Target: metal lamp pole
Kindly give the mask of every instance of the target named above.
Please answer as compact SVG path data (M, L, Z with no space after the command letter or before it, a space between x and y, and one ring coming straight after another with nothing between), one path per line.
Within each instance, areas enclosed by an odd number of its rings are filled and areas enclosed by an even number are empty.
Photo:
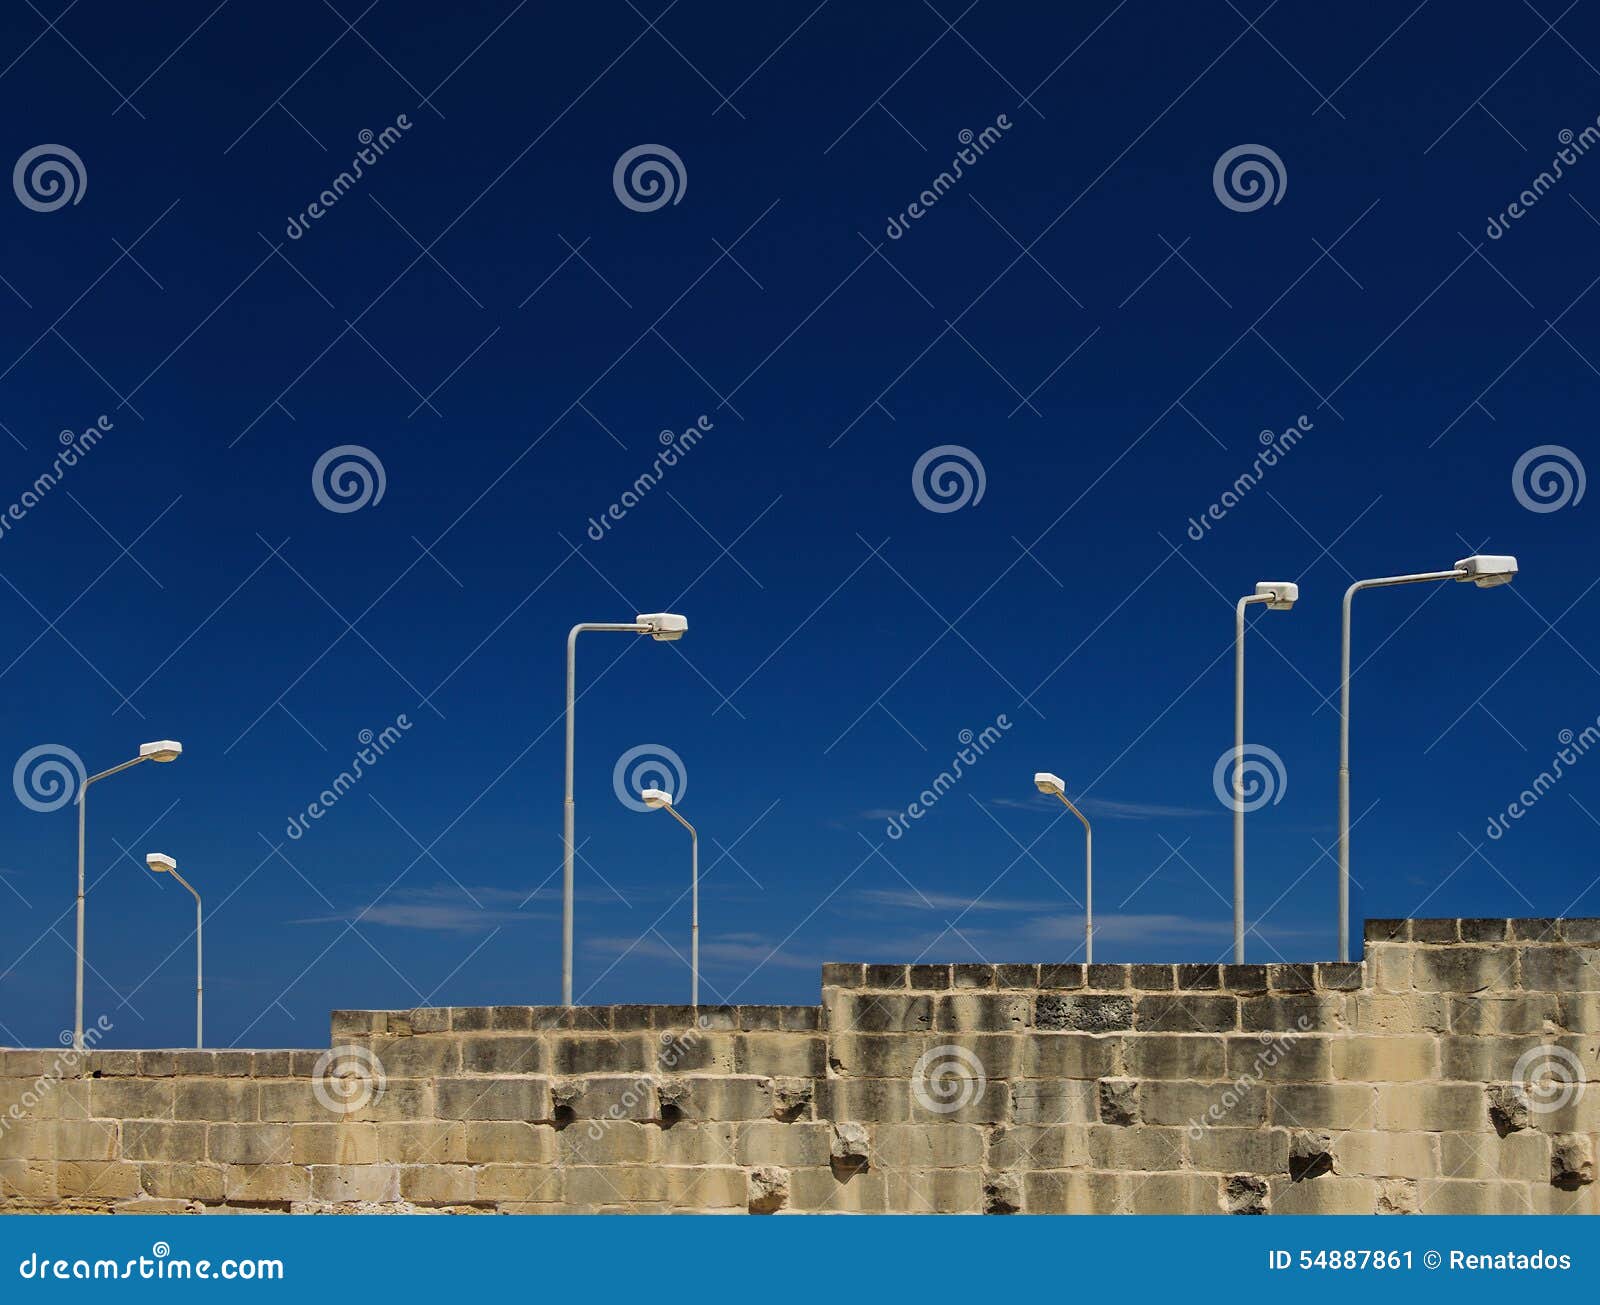
M1035 783L1039 791L1056 796L1083 824L1085 836L1085 963L1092 962L1092 832L1089 822L1083 814L1065 795L1064 782L1060 777L1048 772L1040 772L1035 774Z
M1482 589L1511 582L1517 571L1516 558L1508 556L1475 555L1456 562L1452 570L1374 578L1353 583L1344 593L1341 642L1340 739L1338 782L1339 827L1338 834L1338 957L1341 962L1349 960L1349 747L1351 628L1352 600L1357 592L1365 589L1450 580L1473 583Z
M563 820L564 859L563 874L562 1005L572 1006L575 825L574 785L575 759L576 644L578 636L585 632L620 632L646 634L661 642L677 640L687 631L687 620L681 616L668 613L637 615L633 623L581 623L572 627L567 638L565 727L565 778Z
M1245 750L1244 714L1245 619L1247 606L1253 603L1266 603L1271 610L1288 610L1298 598L1298 585L1290 582L1259 582L1253 595L1239 598L1236 608L1235 707L1235 740L1233 774L1233 865L1234 963L1243 965L1245 957L1245 924L1244 907L1245 885L1244 862L1244 774L1243 762Z
M86 851L86 808L89 786L145 761L170 762L182 753L182 745L171 739L142 744L139 756L84 779L77 796L78 814L78 852L77 871L75 1008L73 1049L80 1052L84 1050L83 1025L85 957L86 889L85 855Z
M670 794L658 788L648 788L641 791L641 798L650 808L667 810L691 835L691 1006L698 1007L699 972L698 867L698 836L695 828L676 808Z
M203 1049L203 944L202 940L203 912L200 894L178 873L175 859L160 853L151 853L146 856L147 867L154 872L168 874L192 894L195 900L196 914L196 1049Z

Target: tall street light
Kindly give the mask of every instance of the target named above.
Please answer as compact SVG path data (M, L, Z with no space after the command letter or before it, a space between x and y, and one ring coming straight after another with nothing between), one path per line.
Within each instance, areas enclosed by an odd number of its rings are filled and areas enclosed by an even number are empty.
M1475 555L1457 561L1451 570L1370 579L1356 582L1346 590L1343 601L1340 716L1338 874L1338 954L1341 961L1349 960L1349 722L1352 599L1357 592L1364 589L1447 580L1473 583L1482 589L1509 583L1517 573L1517 562L1513 556Z
M675 808L671 794L659 788L644 788L640 794L641 800L651 809L666 809L691 835L691 1006L698 1007L699 954L698 939L699 928L698 911L698 839L696 829Z
M1085 963L1092 962L1092 832L1088 821L1078 809L1065 795L1064 782L1059 776L1048 772L1037 772L1034 777L1035 784L1040 792L1055 795L1082 822L1085 833Z
M195 897L196 913L196 1049L203 1049L203 961L202 938L203 914L200 894L178 873L176 859L161 853L148 853L146 859L147 866L152 872L169 874Z
M1291 582L1257 582L1254 595L1238 599L1236 611L1235 704L1235 741L1233 771L1233 859L1234 963L1243 964L1245 959L1244 874L1244 764L1245 746L1244 713L1245 622L1247 606L1254 603L1265 603L1269 610L1289 611L1298 599L1298 584Z
M170 740L161 740L142 744L137 757L85 779L77 796L78 814L78 881L76 907L76 964L74 1050L84 1051L83 1028L83 1015L85 952L85 875L86 809L88 790L92 784L146 761L171 762L183 753L181 743Z
M576 646L578 636L585 632L621 632L647 634L659 642L676 641L687 631L687 620L684 616L668 613L638 614L632 623L581 623L572 627L567 640L565 732L565 781L563 823L564 851L563 886L562 1004L572 1006L573 927L575 827L574 794L574 769Z

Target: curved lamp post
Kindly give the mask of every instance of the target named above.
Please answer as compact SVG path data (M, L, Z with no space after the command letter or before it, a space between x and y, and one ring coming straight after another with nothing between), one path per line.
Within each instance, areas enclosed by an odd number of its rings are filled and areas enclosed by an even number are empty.
M641 800L651 809L666 809L691 835L691 1006L698 1007L698 989L699 961L698 938L699 927L698 914L698 838L696 829L675 808L671 794L659 788L644 788L640 794Z
M1359 590L1417 583L1450 580L1473 583L1482 589L1511 582L1518 571L1515 557L1499 555L1475 555L1457 561L1451 570L1376 578L1355 582L1346 590L1343 601L1341 664L1340 742L1338 785L1339 822L1338 845L1338 955L1341 962L1349 959L1349 727L1352 599Z
M1092 962L1092 833L1088 820L1065 795L1064 782L1059 776L1048 772L1037 772L1034 777L1035 784L1040 792L1055 795L1082 822L1085 832L1085 963Z
M1298 598L1298 584L1291 582L1258 582L1253 595L1240 598L1236 606L1235 708L1235 734L1233 792L1233 857L1234 963L1243 964L1245 959L1244 876L1244 781L1243 761L1245 749L1244 714L1244 644L1246 609L1252 603L1265 603L1269 610L1290 610Z
M196 911L196 1049L203 1049L203 965L202 934L203 914L200 894L178 873L175 858L159 853L148 853L146 859L147 866L152 872L169 874L194 896Z
M85 881L86 806L89 787L94 783L121 772L145 761L172 762L183 752L181 743L171 740L160 740L142 744L137 757L94 775L86 777L77 795L78 815L78 865L77 870L75 1015L73 1045L75 1051L84 1051L83 1026L85 928Z
M572 1006L573 925L575 828L574 790L574 770L576 646L578 636L585 632L624 632L650 635L656 641L663 642L679 640L687 629L687 619L677 613L638 614L632 623L579 623L570 630L567 641L565 731L565 782L563 820L564 855L563 886L562 1004Z

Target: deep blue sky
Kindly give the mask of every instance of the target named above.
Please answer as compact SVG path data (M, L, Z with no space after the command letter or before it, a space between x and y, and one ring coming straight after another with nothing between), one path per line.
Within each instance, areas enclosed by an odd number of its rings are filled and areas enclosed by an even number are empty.
M1354 730L1355 916L1592 914L1600 758L1588 759L1498 841L1484 828L1600 710L1592 496L1547 513L1518 504L1511 469L1526 449L1552 443L1591 463L1600 338L1600 158L1584 157L1497 240L1484 230L1600 111L1600 15L1593 4L974 4L354 4L39 4L0 22L0 110L9 164L40 143L69 146L87 177L78 202L47 212L0 202L0 501L15 502L56 457L59 433L108 417L112 432L0 537L5 766L41 743L73 748L93 772L171 736L186 755L97 785L90 809L89 1016L109 1014L115 1045L179 1044L191 1033L189 899L142 868L146 850L173 854L208 900L208 1034L216 1045L321 1045L330 1007L552 1002L558 993L562 652L569 625L671 607L692 622L681 644L588 635L580 655L578 993L585 1002L686 1000L687 840L674 822L618 803L611 768L633 746L668 745L688 770L683 809L701 828L706 999L814 1001L822 959L1070 959L1080 945L1081 833L1030 777L1054 769L1096 820L1098 959L1221 959L1229 948L1230 816L1212 791L1213 764L1232 743L1232 602L1260 579L1298 579L1301 606L1251 618L1249 737L1283 758L1283 800L1250 816L1251 959L1332 957L1338 609L1351 578L1444 567L1476 548L1520 557L1516 586L1394 589L1358 600ZM71 1020L74 811L37 812L0 804L0 1039L51 1044ZM318 457L350 443L379 456L386 493L358 512L325 511L310 488ZM981 502L935 514L911 492L917 458L946 443L972 450L987 478ZM641 213L618 201L612 167L636 144L668 145L687 174L679 202ZM1269 146L1286 174L1279 202L1243 213L1219 202L1212 166L1237 144ZM296 841L286 825L397 715L414 723L367 777ZM902 839L884 827L999 714L1012 728ZM585 528L702 414L713 430L598 543ZM1302 414L1312 431L1198 543L1185 529ZM298 240L285 227L399 114L412 127ZM1012 127L898 240L885 229L1000 114Z

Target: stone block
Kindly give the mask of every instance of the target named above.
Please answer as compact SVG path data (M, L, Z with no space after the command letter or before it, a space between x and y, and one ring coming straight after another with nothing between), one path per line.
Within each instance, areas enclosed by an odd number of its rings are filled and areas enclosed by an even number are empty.
M106 1201L135 1197L141 1194L139 1183L139 1165L121 1160L86 1160L61 1160L57 1162L55 1179L58 1197L64 1200L93 1200Z
M63 1161L108 1161L119 1158L119 1125L113 1121L83 1120L59 1120L53 1126L54 1158Z
M1413 961L1413 974L1416 988L1423 991L1464 993L1508 990L1516 985L1516 954L1505 948L1461 945L1446 947L1421 947L1416 949Z
M560 1034L553 1039L550 1064L555 1073L564 1077L603 1073L647 1073L656 1068L659 1040L648 1033L610 1034Z
M1438 1161L1435 1151L1437 1135L1429 1132L1387 1132L1358 1129L1337 1134L1332 1143L1336 1169L1339 1174L1371 1177L1420 1179L1434 1176L1438 1171Z
M884 1174L887 1208L891 1211L948 1214L981 1212L983 1208L983 1176L981 1170L969 1169L903 1170L894 1168Z
M1330 1049L1341 1040L1319 1036L1288 1033L1264 1032L1253 1035L1228 1038L1226 1077L1269 1082L1328 1082L1334 1053Z
M1238 1027L1239 1000L1231 995L1178 993L1171 995L1138 996L1135 1002L1135 1026L1142 1032L1195 1033L1232 1031Z
M1098 1121L1098 1084L1085 1080L1019 1080L1010 1086L1010 1119L1019 1125L1043 1125L1073 1123L1085 1124ZM981 1122L999 1122L1006 1118L1002 1099L995 1099ZM990 1089L1002 1086L991 1084Z
M1367 947L1364 960L1371 986L1379 992L1408 992L1414 987L1413 972L1414 947L1400 944L1372 944Z
M400 1198L398 1167L392 1164L311 1166L308 1171L312 1198L331 1203L361 1203L384 1204L397 1202ZM228 1196L233 1199L231 1188Z
M665 1168L665 1201L673 1210L774 1213L787 1199L787 1182L762 1184L761 1210L750 1210L752 1177L742 1167L697 1165ZM782 1170L769 1168L762 1172L774 1179Z
M481 1201L510 1202L560 1202L562 1194L562 1171L556 1168L490 1162L477 1170L475 1187L477 1199Z
M1022 1178L1026 1210L1031 1214L1108 1214L1125 1211L1125 1196L1129 1186L1140 1181L1143 1176L1085 1170L1081 1171L1027 1172Z
M821 977L821 987L859 988L864 985L865 965L858 963L823 963Z
M1240 1028L1243 1032L1256 1033L1262 1032L1304 1034L1337 1032L1345 1026L1344 1016L1347 1002L1358 1002L1364 999L1364 994L1346 995L1328 993L1244 996L1240 1000Z
M961 994L937 997L935 1006L933 1028L939 1032L996 1033L1016 1033L1026 1030L1030 1023L1030 1010L1033 999L1025 994L996 992Z
M865 1033L921 1033L931 1030L935 997L924 994L901 994L890 992L841 992L830 1001L829 1027L836 1031L851 1031Z
M465 1124L463 1142L465 1162L472 1164L499 1163L544 1165L553 1163L556 1155L556 1132L551 1126L520 1121L473 1121Z
M1082 1033L1035 1032L1014 1041L1020 1044L1021 1060L1019 1072L1025 1078L1097 1079L1116 1071L1118 1050L1125 1045L1130 1058L1135 1047L1153 1039L1136 1037L1124 1040L1115 1037ZM1129 1072L1141 1077L1146 1075L1130 1065ZM1181 1041L1175 1038L1162 1041Z
M1405 919L1369 919L1364 922L1363 936L1366 943L1383 942L1403 942L1411 940L1410 921Z
M1379 1183L1375 1179L1327 1174L1312 1180L1297 1182L1284 1177L1274 1177L1269 1180L1270 1204L1274 1214L1372 1214L1376 1212L1380 1193Z
M725 1159L716 1159L714 1146L705 1148L713 1153L700 1163L726 1163L730 1160L741 1165L773 1165L788 1168L827 1166L831 1157L832 1127L826 1123L784 1123L765 1119L736 1125L736 1140L731 1154ZM942 1129L917 1129L922 1133L954 1131ZM670 1137L688 1125L680 1125L671 1130ZM705 1125L706 1128L733 1128L729 1125Z
M1131 967L1125 964L1090 963L1086 968L1086 987L1099 991L1126 989L1129 985Z
M851 1172L840 1176L830 1169L798 1169L791 1171L789 1208L796 1211L839 1213L867 1213L884 1212L887 1208L887 1188L885 1175L878 1171Z
M171 1080L174 1087L174 1105L170 1113L178 1120L213 1122L249 1122L259 1118L259 1085L248 1079L216 1078L208 1079L180 1078ZM92 1091L99 1091L99 1083L92 1086Z
M544 1073L549 1064L548 1047L543 1036L510 1034L463 1037L459 1042L459 1070L465 1074L511 1075ZM437 1057L438 1068L428 1071L429 1076L449 1076L456 1072L447 1057Z
M140 1186L145 1193L154 1198L191 1200L212 1204L220 1202L225 1198L224 1176L225 1171L222 1166L204 1163L171 1163L157 1162L139 1164Z
M1151 1127L1128 1128L1109 1125L1091 1125L1081 1129L1081 1141L1088 1168L1146 1173L1183 1169L1184 1130L1177 1128Z
M882 965L878 964L866 964L863 986L870 989L903 989L907 987L907 966L903 964Z
M1139 1086L1140 1113L1145 1123L1181 1127L1227 1126L1232 1127L1259 1126L1266 1122L1267 1089L1259 1083L1146 1081Z
M135 1120L123 1122L121 1126L121 1157L129 1160L146 1161L191 1162L205 1155L206 1127L203 1123L180 1123L164 1121Z
M1413 993L1405 994L1382 994L1363 992L1350 996L1350 1027L1366 1034L1398 1034L1428 1032L1447 1032L1450 1027L1450 1003L1456 1000L1440 994Z
M1043 1086L1044 1092L1031 1098L1043 1109L1065 1108L1061 1105L1080 1084L1039 1084L1018 1082L1010 1085L1004 1080L988 1080L982 1077L957 1077L939 1074L935 1069L910 1084L908 1113L903 1117L913 1122L933 1125L956 1123L996 1123L1007 1119L1011 1113L1013 1092L1024 1093Z
M655 1068L664 1074L701 1073L707 1074L736 1072L739 1034L691 1028L680 1032L664 1030L656 1035Z
M791 1033L746 1033L735 1035L732 1070L740 1074L761 1076L818 1077L825 1075L828 1069L828 1042L821 1036L802 1036Z
M664 1204L666 1197L666 1171L660 1167L620 1166L601 1167L579 1166L567 1168L563 1174L563 1194L565 1203L570 1206L625 1210Z
M278 1204L309 1199L311 1195L311 1169L289 1164L228 1164L223 1171L224 1199L231 1204Z
M816 1110L818 1118L841 1121L886 1122L904 1122L910 1118L911 1096L908 1083L902 1079L830 1079L816 1083Z
M1037 964L1017 963L999 963L994 966L996 987L1003 989L1017 989L1032 990L1038 987L1039 968Z
M1588 947L1542 946L1521 948L1519 960L1522 986L1528 990L1560 993L1573 992L1600 992L1600 949Z
M1218 1214L1223 1212L1218 1178L1212 1176L1180 1172L1153 1172L1131 1176L1115 1211L1140 1214Z
M1407 1082L1437 1077L1440 1069L1439 1040L1432 1036L1402 1035L1389 1037L1355 1036L1332 1039L1332 1075L1339 1080L1366 1082Z
M1129 969L1129 983L1133 989L1145 992L1173 991L1176 986L1174 966L1169 964L1132 964Z
M656 1159L662 1131L657 1125L627 1121L593 1121L556 1130L557 1163L561 1166L603 1166L650 1163Z
M984 989L993 988L995 984L995 971L992 965L972 963L959 963L952 966L952 986L957 989Z
M1595 1141L1593 1137L1583 1134L1559 1134L1551 1138L1549 1181L1552 1185L1565 1191L1573 1191L1594 1183L1596 1174Z
M552 1117L550 1081L542 1077L484 1077L437 1080L436 1089L438 1118L445 1120L519 1120L531 1122L549 1122Z
M1036 1028L1046 1031L1074 1031L1100 1033L1132 1029L1134 1020L1134 1000L1127 996L1088 994L1058 995L1044 992L1035 999L1034 1023Z
M1222 1174L1249 1173L1269 1176L1286 1173L1288 1161L1288 1133L1282 1129L1272 1129L1218 1126L1201 1128L1187 1133L1189 1168Z
M1268 1213L1269 1187L1266 1179L1252 1174L1241 1173L1228 1176L1222 1184L1222 1200L1224 1211L1229 1214L1260 1215Z
M205 1159L229 1165L288 1165L293 1160L290 1127L284 1123L247 1123L243 1124L211 1124L207 1130Z
M1450 1028L1457 1034L1485 1036L1540 1034L1558 1025L1566 1025L1563 1008L1564 995L1555 993L1526 994L1450 997Z
M125 1119L172 1119L175 1095L174 1080L118 1077L88 1080L89 1108L94 1117Z
M422 1121L388 1122L375 1125L383 1159L403 1164L460 1164L466 1162L466 1124L459 1122Z
M1316 987L1316 977L1314 965L1305 963L1272 963L1267 966L1269 989L1274 992L1293 993L1301 993L1313 991Z
M1430 919L1412 919L1411 924L1411 937L1414 942L1427 944L1440 945L1454 944L1460 940L1459 921L1453 918L1432 918Z
M401 1165L399 1172L399 1192L402 1199L420 1205L447 1205L468 1204L476 1200L476 1170L464 1165L428 1163L413 1165Z
M831 1036L827 1043L827 1050L835 1073L849 1077L864 1078L911 1078L917 1064L931 1043L929 1037L914 1035L881 1035L842 1033Z
M1376 1127L1376 1088L1355 1084L1279 1084L1269 1088L1269 1118L1273 1124L1290 1128L1343 1129Z
M1382 1084L1376 1089L1378 1098L1373 1127L1394 1131L1489 1131L1490 1127L1483 1086L1477 1084L1432 1083Z
M935 991L947 989L952 985L951 968L949 964L914 964L909 966L908 980L911 989L922 991Z
M1365 982L1365 974L1363 964L1355 962L1318 962L1315 967L1316 985L1318 989L1333 991L1353 991L1362 988Z
M326 1090L319 1096L312 1081L301 1079L274 1079L244 1084L255 1093L256 1114L265 1122L330 1122L346 1117L348 1112L340 1108L344 1102ZM181 1091L179 1098L180 1119L185 1108L204 1108L221 1115L220 1123L236 1118L225 1113L231 1107L227 1092L213 1093L202 1088L196 1091L192 1103ZM250 1097L247 1091L234 1102L242 1112L250 1107ZM347 1104L355 1104L360 1098L351 1096Z
M1510 1183L1454 1179L1427 1179L1418 1183L1419 1212L1425 1214L1512 1214L1529 1212L1528 1202L1518 1185Z
M1039 985L1040 989L1070 990L1084 987L1086 980L1086 967L1081 963L1055 963L1039 965Z
M1447 1179L1466 1179L1547 1183L1551 1175L1551 1141L1546 1136L1531 1130L1500 1136L1492 1132L1445 1132L1437 1135L1439 1155L1438 1168L1426 1174Z
M296 1165L361 1164L376 1163L384 1157L379 1143L378 1126L370 1123L326 1122L322 1123L296 1123L289 1125L290 1149L289 1160Z

